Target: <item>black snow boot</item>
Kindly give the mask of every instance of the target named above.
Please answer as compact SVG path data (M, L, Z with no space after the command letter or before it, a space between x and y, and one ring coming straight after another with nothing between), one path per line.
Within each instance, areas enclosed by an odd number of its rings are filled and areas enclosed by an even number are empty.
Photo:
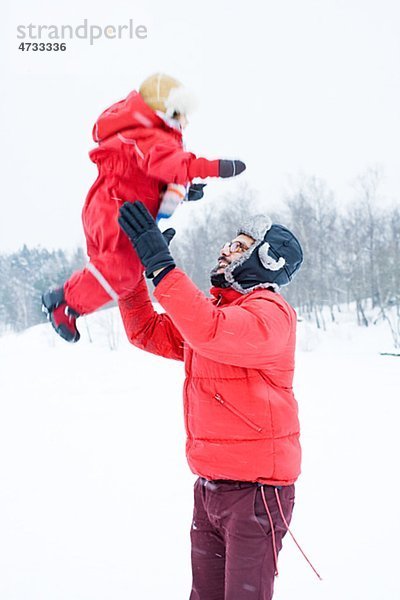
M72 343L76 342L81 338L76 326L76 319L81 315L67 305L64 296L64 291L62 287L55 289L50 289L42 295L42 310L46 315L56 332L65 340Z

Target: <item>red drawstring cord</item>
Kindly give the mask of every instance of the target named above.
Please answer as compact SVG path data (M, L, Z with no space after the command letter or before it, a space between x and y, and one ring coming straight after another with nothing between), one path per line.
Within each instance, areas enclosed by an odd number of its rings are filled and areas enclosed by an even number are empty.
M277 555L276 542L274 525L270 511L265 497L264 487L262 485L261 488L261 492L262 498L269 520L271 529L274 558L275 570L275 576L279 575L277 563Z
M275 486L275 494L277 501L280 514L285 525L287 530L291 536L293 540L305 559L308 563L319 579L322 581L322 578L311 562L306 555L300 546L291 530L284 515L278 491L278 490ZM275 544L274 546L274 552L275 550ZM263 487L262 490L263 492Z

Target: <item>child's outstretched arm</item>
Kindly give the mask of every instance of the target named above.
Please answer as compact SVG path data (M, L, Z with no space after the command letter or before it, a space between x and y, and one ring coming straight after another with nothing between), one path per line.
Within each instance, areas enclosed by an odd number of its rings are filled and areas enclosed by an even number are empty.
M196 177L204 179L208 177L230 177L238 175L245 170L246 165L238 160L226 160L222 159L212 160L196 156L192 153L184 151L179 143L168 135L162 140L158 134L156 141L149 138L136 141L132 147L135 151L139 167L150 176L155 177L167 183L176 183L185 185Z

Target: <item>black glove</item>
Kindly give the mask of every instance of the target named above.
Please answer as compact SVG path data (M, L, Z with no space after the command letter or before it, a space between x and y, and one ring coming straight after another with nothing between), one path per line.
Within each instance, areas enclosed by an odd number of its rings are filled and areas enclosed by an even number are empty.
M145 206L139 200L133 203L129 202L125 202L120 209L120 214L118 221L121 227L130 239L145 269L146 277L150 278L154 277L154 271L169 266L175 266L175 263L169 251L168 245L175 233L174 229L168 229L163 235Z
M246 168L246 164L239 160L219 160L219 176L222 178L226 178L235 176L241 174Z
M204 195L204 190L203 188L208 184L204 184L200 183L198 184L191 184L188 191L187 196L187 200L190 201L196 201L201 199Z
M163 236L169 247L170 243L175 235L176 234L176 230L172 228L169 228L163 232L162 233Z

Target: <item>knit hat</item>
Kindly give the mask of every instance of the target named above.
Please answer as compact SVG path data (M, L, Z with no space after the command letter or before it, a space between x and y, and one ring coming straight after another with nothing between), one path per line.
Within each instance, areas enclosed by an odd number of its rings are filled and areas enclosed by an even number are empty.
M139 92L145 102L149 106L155 111L159 111L166 114L167 117L172 117L175 113L182 114L186 116L194 109L194 99L188 91L178 80L164 73L156 73L145 80L139 88Z
M289 284L301 266L303 259L302 247L296 237L285 226L278 224L273 224L269 218L262 215L257 215L238 229L237 235L244 234L251 237L256 241L238 259L231 262L224 271L223 275L230 286L242 293L248 293L258 288L271 288L277 291L283 286Z

